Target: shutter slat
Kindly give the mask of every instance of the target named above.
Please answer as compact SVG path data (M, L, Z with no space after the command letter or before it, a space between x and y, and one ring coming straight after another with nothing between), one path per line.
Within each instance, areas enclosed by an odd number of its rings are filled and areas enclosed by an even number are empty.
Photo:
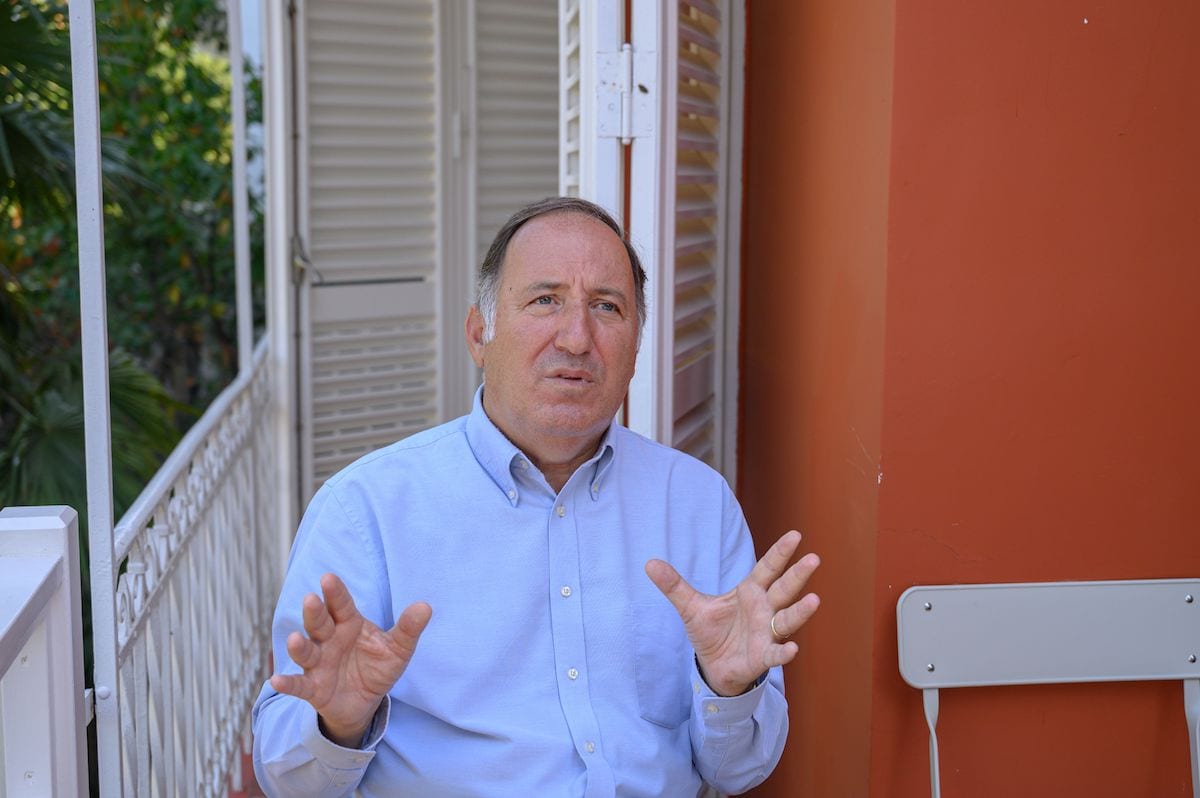
M712 70L701 64L689 61L680 61L679 66L679 74L680 78L696 81L697 83L705 86L714 87L719 86L719 76Z
M703 100L693 97L688 97L680 96L678 103L678 110L680 114L691 115L708 119L715 120L719 119L719 108L715 103Z
M725 36L720 23L723 4L704 0L684 0L678 7L679 58L676 67L675 208L673 337L671 351L673 362L671 443L714 466L718 454L720 397L722 390L720 344L725 312L721 303L723 261L722 240L722 116L721 39Z
M682 258L692 254L714 251L717 245L716 236L708 233L684 235L677 236L675 252L677 258Z
M681 130L677 136L677 146L682 150L697 152L717 153L719 149L719 143L716 138L705 132L693 130Z
M358 456L438 421L438 384L436 296L432 281L437 263L435 8L432 0L308 0L305 6L309 252L317 269L310 295L310 365L312 488ZM391 280L401 276L414 281L354 284L362 280Z
M707 201L685 200L679 200L676 205L676 218L689 220L700 219L715 218L717 214L717 208L714 203Z
M680 5L680 10L693 9L710 17L717 22L721 21L721 12L717 4L708 0L681 0Z
M701 47L715 54L720 54L720 43L713 37L709 35L698 25L693 21L681 16L679 20L679 29L680 41Z
M688 165L682 165L677 168L676 178L677 184L685 184L716 185L719 177L715 169L707 167Z
M557 193L559 182L559 25L557 0L507 0L503 2L476 3L476 113L478 126L476 196L476 238L477 256L481 259L499 226L523 204Z

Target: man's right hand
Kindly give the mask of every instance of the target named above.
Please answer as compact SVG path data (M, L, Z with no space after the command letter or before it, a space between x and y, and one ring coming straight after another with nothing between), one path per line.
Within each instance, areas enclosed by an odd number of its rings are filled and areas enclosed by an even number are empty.
M320 579L324 602L315 594L308 594L303 600L303 624L307 637L296 630L287 638L287 651L292 660L303 669L303 674L274 674L270 680L272 689L307 701L317 710L324 735L334 742L347 747L357 748L381 702L408 666L420 637L433 612L428 604L421 601L408 606L391 629L384 631L361 615L344 583L336 575L327 573Z

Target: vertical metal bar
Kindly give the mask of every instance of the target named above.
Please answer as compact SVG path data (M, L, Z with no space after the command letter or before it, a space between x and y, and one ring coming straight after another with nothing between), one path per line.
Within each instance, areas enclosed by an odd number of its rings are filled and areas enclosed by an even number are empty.
M275 445L273 508L276 562L272 563L272 573L283 573L299 511L299 478L301 453L296 428L298 407L295 377L297 343L294 338L298 323L293 310L292 257L291 246L292 222L289 211L291 193L303 194L304 185L293 186L289 169L293 145L289 125L291 47L302 47L302 40L293 43L289 38L290 26L286 3L269 1L265 5L264 100L266 203L267 311L270 342L267 367L270 371L272 399L268 418L263 422L272 425Z
M247 131L243 49L240 0L226 0L228 46L231 80L231 103L233 134L231 159L233 176L233 218L236 294L236 306L239 373L247 373L253 365L253 315L251 295L249 216L247 169Z
M98 79L94 0L78 0L69 4L73 107L84 396L86 473L92 601L96 710L100 794L106 798L121 795L120 730L118 713L117 654L114 590L116 572L114 567L112 474L102 188L101 176Z
M621 87L621 119L620 124L621 144L626 145L631 144L633 132L633 98L632 94L633 78L633 57L632 46L628 41L621 45L620 73Z
M923 690L923 696L924 710L929 732L930 781L932 798L940 798L940 771L936 728L939 712L939 690L932 688Z
M1193 798L1200 798L1200 679L1184 679L1185 716L1188 728Z

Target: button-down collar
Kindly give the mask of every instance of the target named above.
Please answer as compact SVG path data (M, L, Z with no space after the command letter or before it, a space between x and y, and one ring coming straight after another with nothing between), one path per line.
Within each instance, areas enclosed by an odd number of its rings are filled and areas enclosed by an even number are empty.
M533 479L535 475L544 482L544 478L524 453L504 435L486 414L482 402L484 386L480 386L475 393L472 409L466 421L466 438L476 459L512 506L518 506L521 496L520 481ZM598 500L602 490L604 478L609 471L614 457L614 428L610 423L596 453L578 468L577 472L588 477L588 492L593 501Z

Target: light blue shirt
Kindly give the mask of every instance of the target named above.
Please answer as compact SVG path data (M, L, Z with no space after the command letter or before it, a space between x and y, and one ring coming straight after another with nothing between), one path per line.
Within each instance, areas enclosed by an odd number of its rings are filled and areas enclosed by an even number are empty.
M321 735L312 706L264 686L254 709L255 772L263 789L272 796L343 796L359 789L364 796L696 796L703 780L725 793L740 793L764 780L780 758L788 723L780 668L742 696L718 697L704 684L679 615L643 572L649 558L668 560L697 590L716 594L732 589L751 569L756 559L743 514L723 478L701 462L612 424L596 454L555 494L536 467L489 421L477 392L471 414L391 445L361 459L329 480L313 498L298 531L273 624L274 665L282 672L297 672L284 647L288 633L302 628L301 603L326 571L340 575L364 615L386 630L408 604L424 599L434 612L406 672L380 707L359 751L338 746Z

